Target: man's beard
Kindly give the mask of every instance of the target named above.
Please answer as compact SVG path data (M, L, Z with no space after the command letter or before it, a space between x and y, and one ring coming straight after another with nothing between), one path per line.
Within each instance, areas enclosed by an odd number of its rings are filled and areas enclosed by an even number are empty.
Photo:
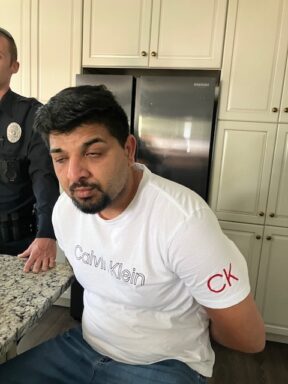
M71 193L71 197L72 201L77 208L82 212L88 214L94 214L100 212L110 205L111 201L111 200L110 196L102 191L101 187L97 184L90 184L84 181L83 181L76 184L77 183L74 184L69 188ZM80 201L73 196L73 190L78 187L91 187L98 190L101 194L98 200L99 201L93 202L93 197L89 197Z

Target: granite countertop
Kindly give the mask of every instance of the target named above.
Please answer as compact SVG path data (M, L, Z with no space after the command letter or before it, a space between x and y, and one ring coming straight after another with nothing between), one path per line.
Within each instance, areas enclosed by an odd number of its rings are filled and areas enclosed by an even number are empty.
M60 296L71 284L74 278L73 272L70 265L58 263L56 267L46 272L41 272L37 274L23 272L24 260L12 256L0 255L0 355L6 353L11 346L19 341L29 328L36 324L41 317L46 311Z

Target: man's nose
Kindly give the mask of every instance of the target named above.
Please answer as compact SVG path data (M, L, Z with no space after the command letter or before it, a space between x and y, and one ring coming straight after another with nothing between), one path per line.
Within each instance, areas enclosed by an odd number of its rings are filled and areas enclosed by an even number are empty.
M81 178L85 178L89 177L90 173L85 164L85 161L82 159L76 158L74 159L70 159L67 174L67 178L69 179L70 183L76 182Z

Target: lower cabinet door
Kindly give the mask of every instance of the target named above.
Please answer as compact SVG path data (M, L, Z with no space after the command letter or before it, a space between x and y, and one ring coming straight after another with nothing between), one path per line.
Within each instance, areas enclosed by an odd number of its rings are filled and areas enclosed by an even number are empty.
M256 300L265 322L267 333L288 336L288 228L267 226L265 228L263 242L259 272L256 294Z
M264 229L262 225L258 225L239 223L232 222L220 221L220 224L223 231L236 245L239 249L245 258L247 262L249 273L252 294L255 296L260 256L263 234Z

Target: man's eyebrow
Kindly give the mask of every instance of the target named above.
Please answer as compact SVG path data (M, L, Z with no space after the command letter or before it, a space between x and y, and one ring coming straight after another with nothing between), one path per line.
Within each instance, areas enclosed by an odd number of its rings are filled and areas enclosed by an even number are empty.
M83 143L82 146L84 149L89 147L91 145L97 143L105 143L107 142L103 139L99 137L95 137L97 138L93 138ZM62 153L63 151L63 149L59 148L50 148L50 154L55 153Z
M83 147L88 147L93 144L98 143L106 143L106 141L100 137L95 137L97 138L93 138L82 144Z
M60 148L50 148L49 150L50 154L55 153L60 153L64 151Z

